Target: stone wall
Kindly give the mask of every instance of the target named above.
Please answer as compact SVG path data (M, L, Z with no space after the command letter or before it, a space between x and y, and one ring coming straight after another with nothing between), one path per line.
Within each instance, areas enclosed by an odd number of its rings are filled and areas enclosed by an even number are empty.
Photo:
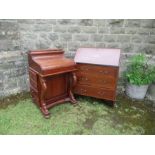
M29 85L27 71L27 57L26 52L31 49L61 48L63 48L67 57L74 57L76 50L80 47L120 48L122 49L121 57L121 61L120 76L125 67L126 62L130 56L136 53L145 53L152 58L152 63L155 59L155 20L151 19L144 20L142 19L135 20L119 19L116 20L112 19L101 20L93 19L79 19L75 20L67 19L36 20L21 20L0 20L0 96L4 96L27 90L29 89ZM121 79L119 84L121 87Z

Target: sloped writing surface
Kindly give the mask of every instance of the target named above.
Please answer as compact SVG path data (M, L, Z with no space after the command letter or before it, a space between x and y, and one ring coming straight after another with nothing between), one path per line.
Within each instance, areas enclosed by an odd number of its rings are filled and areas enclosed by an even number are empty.
M120 49L114 49L98 48L79 48L76 53L74 60L77 63L82 63L95 64L100 65L115 66L119 66L120 53Z

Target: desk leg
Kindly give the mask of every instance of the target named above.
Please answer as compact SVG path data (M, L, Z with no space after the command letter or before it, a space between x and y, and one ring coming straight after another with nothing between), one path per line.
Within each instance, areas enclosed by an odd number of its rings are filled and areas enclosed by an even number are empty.
M45 118L49 118L50 113L49 112L46 106L45 99L45 95L47 88L46 82L44 78L40 77L39 77L41 85L41 96L40 100L41 98L41 103L40 108L42 113L44 114Z
M70 73L70 77L69 75L70 81L69 79L70 83L69 96L71 100L72 103L75 104L77 103L76 98L75 100L74 96L72 92L72 88L73 89L77 82L77 78L75 74L76 73Z

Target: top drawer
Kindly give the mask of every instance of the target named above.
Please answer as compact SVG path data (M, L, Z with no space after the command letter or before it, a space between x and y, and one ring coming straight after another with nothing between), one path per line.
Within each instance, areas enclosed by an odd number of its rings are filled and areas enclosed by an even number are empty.
M37 74L31 70L29 68L29 76L31 80L37 83Z
M88 74L92 74L95 73L93 74L105 75L109 76L116 77L118 72L118 68L117 67L107 66L102 66L87 64L77 64L77 67L80 72L83 72Z

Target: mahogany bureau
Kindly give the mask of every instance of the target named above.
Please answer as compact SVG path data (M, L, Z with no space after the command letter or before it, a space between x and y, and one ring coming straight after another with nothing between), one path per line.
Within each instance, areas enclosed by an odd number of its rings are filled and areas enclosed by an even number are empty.
M48 118L50 114L48 110L48 109L57 104L62 103L66 101L71 101L71 103L76 103L76 101L73 95L72 91L75 84L76 79L74 71L76 71L76 65L74 61L66 58L64 56L64 51L63 51L59 49L51 49L47 50L41 50L29 51L28 56L29 69L30 89L33 101L39 106L41 111L46 118Z
M77 51L74 59L77 65L77 67L78 71L76 71L77 81L77 83L74 89L74 93L80 95L89 96L101 99L105 99L111 101L113 102L111 103L115 103L116 98L117 78L118 80L119 67L120 49L111 49L91 48L81 48L77 50Z

